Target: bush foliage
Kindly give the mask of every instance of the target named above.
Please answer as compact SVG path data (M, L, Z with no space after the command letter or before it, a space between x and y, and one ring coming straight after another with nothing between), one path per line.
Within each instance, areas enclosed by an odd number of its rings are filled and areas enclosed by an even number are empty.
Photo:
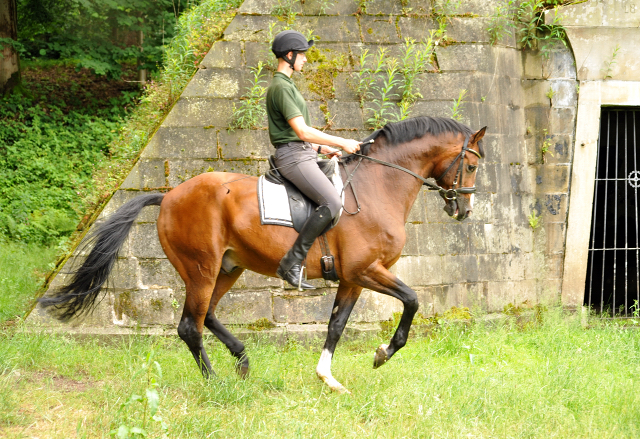
M103 96L94 96L73 78L65 82L65 73L60 74L55 86L39 88L25 80L25 87L32 96L11 96L0 100L0 239L52 245L66 239L76 228L83 214L104 202L129 171L137 156L193 75L200 61L234 16L241 0L203 0L183 13L177 21L174 38L164 48L163 66L142 91L124 91L105 100ZM121 64L123 71L136 69L136 63ZM31 67L42 69L42 62Z
M91 184L91 179L95 166L100 164L108 153L108 145L115 135L121 119L118 114L88 114L82 111L63 112L57 105L45 105L23 97L13 96L1 103L0 110L0 166L0 233L15 240L29 242L50 243L67 235L75 229L81 204L80 190Z

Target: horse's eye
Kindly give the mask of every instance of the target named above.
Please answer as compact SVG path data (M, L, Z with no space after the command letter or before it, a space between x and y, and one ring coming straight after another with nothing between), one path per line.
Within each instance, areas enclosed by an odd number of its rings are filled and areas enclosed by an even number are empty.
M468 168L468 172L472 173L473 172L477 169L477 166L475 165L468 165L467 170Z

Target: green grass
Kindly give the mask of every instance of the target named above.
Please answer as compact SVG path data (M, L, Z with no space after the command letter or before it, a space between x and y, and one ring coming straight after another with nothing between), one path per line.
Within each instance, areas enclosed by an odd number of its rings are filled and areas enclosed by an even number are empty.
M560 316L559 310L545 313L543 323L522 328L510 323L500 327L488 327L478 323L466 328L456 325L438 330L432 338L414 338L388 363L378 370L371 369L373 352L382 339L340 343L333 367L334 376L352 392L351 396L332 394L314 375L322 340L305 347L292 342L278 347L260 338L246 343L252 366L251 376L245 381L236 378L232 358L220 344L209 339L206 344L218 376L204 383L189 353L180 340L136 337L101 342L96 339L75 340L66 336L31 334L18 327L11 328L0 341L0 431L3 437L105 437L124 422L142 425L142 404L119 412L121 405L133 394L143 395L148 385L145 373L137 374L152 349L161 368L159 414L168 425L167 438L237 437L242 438L271 437L373 437L390 438L409 437L466 438L470 437L611 438L639 437L640 394L636 391L640 369L640 339L636 330L625 330L613 325L584 330L574 318ZM160 422L148 421L149 437L162 437Z
M33 301L35 292L42 285L44 273L51 268L51 264L55 261L56 249L32 244L26 244L9 242L5 243L0 242L0 327L8 320L14 320L18 317L22 317Z

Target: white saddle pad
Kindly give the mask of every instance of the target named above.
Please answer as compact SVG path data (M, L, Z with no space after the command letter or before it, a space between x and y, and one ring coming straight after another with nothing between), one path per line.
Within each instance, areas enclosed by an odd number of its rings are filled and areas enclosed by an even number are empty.
M276 184L269 182L263 174L259 179L258 184L258 195L261 224L266 225L279 225L293 227L286 188L284 185ZM330 179L344 204L343 184L338 163L338 159L335 157L330 160L335 161L335 171ZM343 210L341 207L339 214L333 221L337 222Z

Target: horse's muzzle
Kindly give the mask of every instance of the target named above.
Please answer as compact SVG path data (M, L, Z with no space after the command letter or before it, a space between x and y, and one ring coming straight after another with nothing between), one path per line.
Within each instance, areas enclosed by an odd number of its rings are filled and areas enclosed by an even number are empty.
M471 214L472 210L469 206L464 206L468 203L460 203L455 199L446 200L444 210L449 216L459 221L461 221L465 219Z

